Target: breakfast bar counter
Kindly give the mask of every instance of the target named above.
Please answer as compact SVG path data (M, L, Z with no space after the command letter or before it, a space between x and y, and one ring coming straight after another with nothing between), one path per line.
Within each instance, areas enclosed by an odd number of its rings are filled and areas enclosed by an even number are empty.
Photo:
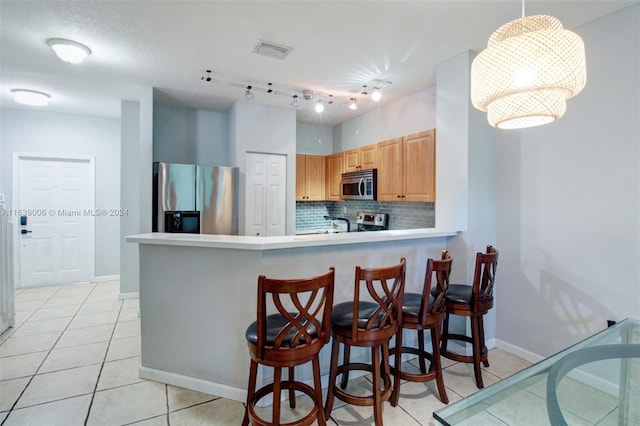
M140 377L241 401L245 401L248 376L249 356L245 338L246 327L256 319L257 278L261 274L275 278L308 277L326 272L331 266L335 267L335 285L334 304L353 299L354 266L377 267L396 263L404 256L407 261L406 291L420 291L423 282L427 256L439 258L449 239L458 232L427 229L389 231L259 237L156 233L128 236L126 241L139 244L140 266L141 358ZM328 373L330 344L320 354L322 374ZM271 380L271 369L265 369L258 381ZM304 379L309 373L304 366L297 375ZM360 355L354 351L353 357L366 356L367 351Z

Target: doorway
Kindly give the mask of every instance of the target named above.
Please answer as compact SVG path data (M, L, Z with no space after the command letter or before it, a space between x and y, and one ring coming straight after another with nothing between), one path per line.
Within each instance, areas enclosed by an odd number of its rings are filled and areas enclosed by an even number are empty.
M16 284L17 288L88 281L94 278L95 244L94 240L95 216L102 213L95 209L95 166L93 157L54 157L45 155L19 154L15 153L13 161L13 180L12 213L14 225L14 254L16 261Z

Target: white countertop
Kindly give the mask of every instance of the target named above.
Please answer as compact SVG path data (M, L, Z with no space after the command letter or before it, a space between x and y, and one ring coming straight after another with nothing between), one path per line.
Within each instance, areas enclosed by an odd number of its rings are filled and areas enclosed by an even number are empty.
M228 235L191 234L169 233L153 233L134 235L126 237L127 242L143 244L213 248L223 248L249 250L265 250L349 244L375 242L455 236L459 231L449 231L430 228L420 228L422 229L394 230L371 232L361 232L293 235L274 237L263 237Z

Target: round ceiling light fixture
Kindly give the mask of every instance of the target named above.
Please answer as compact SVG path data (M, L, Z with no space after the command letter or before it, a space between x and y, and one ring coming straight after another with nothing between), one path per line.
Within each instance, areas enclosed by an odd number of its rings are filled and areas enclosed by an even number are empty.
M58 38L52 38L47 41L47 43L59 58L64 61L75 64L82 62L87 56L91 54L91 50L86 46L80 43L70 40Z
M374 90L371 94L371 99L375 102L379 102L381 99L381 93L378 89L374 89Z
M321 101L318 101L314 107L316 112L318 113L322 113L324 110L325 109L324 106Z
M51 96L45 93L26 89L12 89L11 92L12 92L14 101L24 105L37 106L48 106Z

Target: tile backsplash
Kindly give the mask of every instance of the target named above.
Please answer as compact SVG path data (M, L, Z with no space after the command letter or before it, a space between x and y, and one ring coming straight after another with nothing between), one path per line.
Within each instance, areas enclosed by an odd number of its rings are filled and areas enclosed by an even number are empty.
M317 229L326 228L330 223L324 219L324 215L345 217L351 221L353 228L355 225L356 213L360 211L367 211L385 213L389 213L389 229L402 229L431 228L435 227L435 203L413 203L409 202L399 203L368 201L358 201L351 200L342 202L320 201L314 202L302 201L296 202L296 229Z

